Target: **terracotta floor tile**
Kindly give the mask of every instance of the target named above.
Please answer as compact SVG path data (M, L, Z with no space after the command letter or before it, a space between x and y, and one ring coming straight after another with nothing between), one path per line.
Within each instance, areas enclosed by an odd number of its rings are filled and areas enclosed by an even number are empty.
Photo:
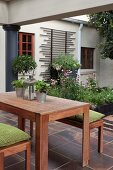
M80 145L75 144L72 142L65 144L61 146L54 148L53 151L54 151L61 154L66 156L68 158L72 160L75 160L82 161L82 151L81 147L78 146Z
M104 144L104 149L103 153L107 155L112 157L113 159L113 142L109 143L105 145Z
M53 149L55 147L59 146L60 144L60 146L68 142L66 141L68 140L66 140L61 136L57 134L53 135L50 135L48 141L49 139L49 149Z
M80 162L74 161L72 161L62 166L55 170L93 170L91 168L87 167L82 168Z
M72 129L67 129L65 130L60 132L56 134L58 136L63 138L61 139L65 139L63 140L70 142L77 139L80 139L82 135L83 134L79 133L76 131Z
M5 159L5 167L8 167L14 164L18 164L18 163L23 161L25 159L23 158L18 155L13 155L11 156L10 156L6 158Z
M98 152L94 151L90 153L90 157L89 166L90 167L95 170L107 170L112 167L113 167L113 158L107 156L103 154L99 154Z
M48 169L51 170L53 170L61 166L62 166L70 161L71 160L55 152L51 151L49 151L49 163L48 167L49 165Z
M23 162L16 163L10 166L5 168L5 170L25 170L25 161L21 161ZM31 170L35 170L35 165L34 167L31 163Z

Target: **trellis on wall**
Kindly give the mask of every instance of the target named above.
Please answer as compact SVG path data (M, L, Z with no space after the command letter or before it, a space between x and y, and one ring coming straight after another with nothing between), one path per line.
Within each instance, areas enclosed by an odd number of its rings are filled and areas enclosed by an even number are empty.
M39 35L43 38L43 42L40 47L40 53L42 53L42 58L41 56L39 60L41 63L41 67L48 68L43 71L42 71L40 75L42 76L44 80L48 80L50 77L50 73L48 69L50 63L52 63L52 60L60 54L73 54L73 53L75 50L75 37L76 33L75 32L65 31L53 29L41 27L42 31L43 32Z

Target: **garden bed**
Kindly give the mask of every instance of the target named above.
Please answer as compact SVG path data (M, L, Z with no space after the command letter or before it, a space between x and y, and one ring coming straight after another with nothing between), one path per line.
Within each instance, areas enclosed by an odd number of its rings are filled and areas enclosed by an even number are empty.
M72 78L67 76L68 77L60 77L61 83L59 84L57 83L52 85L49 90L48 93L50 95L58 97L65 98L73 100L81 101L82 102L86 102L90 103L91 109L101 113L105 114L106 116L111 115L113 114L113 89L108 87L99 88L95 79L89 78L88 77L87 83L86 85L80 84Z

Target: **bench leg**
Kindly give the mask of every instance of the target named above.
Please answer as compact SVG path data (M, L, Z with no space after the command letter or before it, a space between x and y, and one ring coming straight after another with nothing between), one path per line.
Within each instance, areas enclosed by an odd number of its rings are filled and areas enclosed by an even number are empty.
M4 170L4 153L2 153L4 152L0 153L0 170Z
M30 170L31 168L30 169L31 163L31 156L30 158L31 152L31 144L29 144L31 143L27 144L26 148L27 146L25 153L25 168L26 170Z
M99 127L98 128L98 152L101 153L103 152L103 124Z
M30 136L33 137L33 123L34 122L30 121Z

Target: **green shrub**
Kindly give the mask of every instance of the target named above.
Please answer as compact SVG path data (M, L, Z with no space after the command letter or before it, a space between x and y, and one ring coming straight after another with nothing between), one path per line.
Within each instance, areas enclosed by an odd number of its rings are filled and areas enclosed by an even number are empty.
M95 107L101 105L109 103L113 103L113 90L110 88L98 88L97 89L96 84L95 80L94 83L90 78L90 87L89 84L86 86L81 85L73 79L68 77L68 78L63 77L62 76L60 85L55 85L50 87L49 92L48 94L54 96L65 98L73 100L75 100L85 102L91 103L90 104Z
M52 64L53 68L55 68L57 70L61 70L62 69L67 70L71 70L80 68L80 65L78 61L73 58L73 55L67 54L62 54L60 55L54 59Z
M99 89L99 91L95 91L95 93L93 90L89 90L86 88L84 92L83 102L84 101L88 102L92 105L98 106L101 105L108 103L112 103L113 101L113 93L112 89L108 88L104 89Z
M48 91L48 95L58 97L62 97L62 93L61 86L56 85L54 86L50 86L49 90Z
M62 97L65 98L73 100L76 100L77 98L77 96L79 92L79 84L73 79L68 77L68 78L61 79L62 85Z
M95 79L89 77L87 80L87 87L89 90L96 91L98 90L97 85L97 83Z
M63 77L62 76L60 85L56 84L58 85L51 86L48 92L49 95L60 97L69 99L74 100L76 100L79 94L79 84L77 82L76 83L74 79L67 77L68 78Z

